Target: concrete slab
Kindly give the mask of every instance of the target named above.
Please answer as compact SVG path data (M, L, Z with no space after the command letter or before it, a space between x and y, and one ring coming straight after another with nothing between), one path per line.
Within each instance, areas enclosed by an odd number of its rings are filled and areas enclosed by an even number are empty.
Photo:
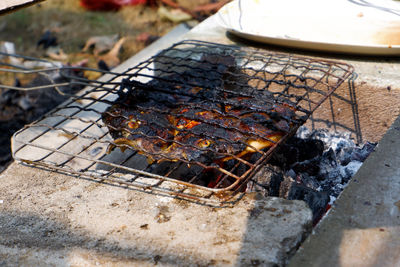
M138 265L143 266L161 265L166 266L197 266L220 265L225 266L259 264L263 266L283 265L287 259L288 255L292 255L301 241L310 232L312 213L303 201L289 201L277 198L262 198L255 195L247 195L233 208L216 208L141 192L122 187L75 178L13 163L0 177L0 266L93 266L97 265L124 266Z
M299 251L292 259L289 266L339 266L343 267L372 266L400 266L400 144L400 116L391 127L379 144L376 151L372 153L346 188L326 218L316 228L313 233L304 243Z

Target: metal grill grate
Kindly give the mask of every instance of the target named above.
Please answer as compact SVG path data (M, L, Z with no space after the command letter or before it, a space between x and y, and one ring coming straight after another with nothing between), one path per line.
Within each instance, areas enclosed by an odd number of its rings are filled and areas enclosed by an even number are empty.
M109 73L96 82L73 76L70 82L87 86L82 91L37 121L23 128L13 136L12 145L14 159L29 164L84 177L110 181L151 192L172 195L201 202L218 203L231 201L251 177L271 156L275 148L293 134L312 114L315 109L333 93L336 88L351 77L353 70L351 66L340 63L274 53L267 53L262 51L189 40L178 43L123 73ZM60 74L68 79L69 72L61 67ZM255 140L264 144L260 147Z

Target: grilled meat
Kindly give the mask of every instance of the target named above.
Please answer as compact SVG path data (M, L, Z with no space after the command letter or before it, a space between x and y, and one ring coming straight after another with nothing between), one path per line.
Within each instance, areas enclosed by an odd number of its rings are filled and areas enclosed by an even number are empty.
M250 88L240 90L249 90L249 96L244 96L229 90L221 89L222 84L218 81L205 87L195 80L191 74L182 76L173 75L162 80L153 80L145 84L135 81L123 80L118 100L102 114L102 120L107 126L115 144L123 150L128 147L132 148L147 156L150 161L172 161L183 160L189 162L195 161L206 163L215 162L220 163L236 157L245 157L250 154L270 147L291 130L296 119L295 108L287 104L277 104L272 101L271 95L266 91Z

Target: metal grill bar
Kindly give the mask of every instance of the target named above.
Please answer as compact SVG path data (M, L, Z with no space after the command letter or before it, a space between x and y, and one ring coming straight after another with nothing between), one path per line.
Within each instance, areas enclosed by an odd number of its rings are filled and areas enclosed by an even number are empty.
M12 142L14 159L25 163L75 175L114 182L133 187L207 203L227 203L232 200L252 176L271 156L277 146L287 140L340 85L351 77L354 68L346 64L330 61L273 53L267 53L263 51L189 40L178 43L123 73L105 72L108 79L92 81L75 73L84 70L96 70L84 68L54 66L40 70L18 69L26 73L44 73L50 80L50 84L39 88L55 88L65 94L64 87L74 85L86 86L86 88L37 121L28 125L14 134ZM165 121L136 116L135 123L150 124L155 128L175 133L167 138L153 133L136 132L126 125L136 111L163 119L168 118L171 124L165 125ZM199 156L175 156L164 148L157 151L133 146L129 141L132 134L146 141L164 144L172 151L195 151ZM176 103L165 102L160 107L148 105L149 99L133 106L125 101L135 98L135 94L142 94L156 102L156 96L176 97ZM257 131L256 125L268 125L273 134L279 131L279 137L266 135ZM242 125L250 125L245 116L256 116L255 132L243 130ZM212 144L204 147L185 141L186 137L208 140ZM184 120L194 124L192 128L171 123L171 115L174 122ZM68 82L56 82L48 72L55 72ZM252 140L269 141L269 146L257 147ZM237 141L230 138L229 133L241 136ZM106 118L119 121L117 125L107 122ZM196 125L213 130L201 132ZM118 141L125 133L127 141ZM235 147L247 152L239 154ZM37 86L23 90L38 90ZM198 117L199 112L209 116ZM125 109L119 114L113 111ZM1 71L8 70L9 66L4 67ZM214 130L225 134L215 134ZM182 140L178 140L177 136L183 136ZM9 85L0 88L13 88ZM225 125L230 119L234 122Z

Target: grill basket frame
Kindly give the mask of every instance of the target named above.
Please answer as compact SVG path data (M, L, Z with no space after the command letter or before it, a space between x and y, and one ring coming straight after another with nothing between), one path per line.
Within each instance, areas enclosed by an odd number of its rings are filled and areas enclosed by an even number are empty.
M95 81L74 78L71 82L87 85L85 89L39 119L15 133L12 139L12 155L15 160L30 165L80 177L120 184L124 186L162 195L170 195L197 202L220 205L233 203L248 181L272 155L277 146L295 133L307 118L312 120L312 113L325 101L335 96L334 92L343 82L348 82L350 87L354 87L353 83L355 74L352 66L344 63L279 53L274 53L255 49L191 40L187 40L175 44L154 56L122 73L110 73ZM147 82L153 79L163 79L172 73L181 75L189 68L211 63L203 60L201 55L216 57L221 55L233 57L244 75L250 78L246 83L259 83L255 87L268 89L276 86L271 92L280 97L285 97L298 108L302 110L302 122L293 127L255 162L231 184L224 188L211 188L180 179L173 178L169 175L189 162L152 164L146 163L146 157L129 148L123 153L116 148L111 154L105 153L110 144L115 144L101 118L101 114L117 99L122 79L138 79L142 82ZM291 90L304 90L301 98L294 96ZM162 164L177 165L159 173ZM361 135L355 118L354 131L359 139ZM355 104L355 96L351 96L352 108ZM318 95L316 100L309 95ZM146 168L137 168L141 164ZM61 73L67 68L60 68ZM208 79L206 73L202 78ZM213 62L217 65L225 63ZM205 69L200 69L200 73Z

